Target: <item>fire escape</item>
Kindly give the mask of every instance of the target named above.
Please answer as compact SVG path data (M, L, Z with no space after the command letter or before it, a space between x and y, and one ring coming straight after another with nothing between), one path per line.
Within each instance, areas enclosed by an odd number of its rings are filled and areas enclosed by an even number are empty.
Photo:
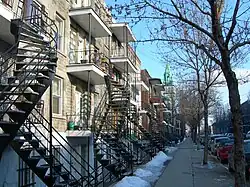
M21 18L11 20L11 32L15 37L15 43L6 53L2 54L0 60L1 66L0 79L1 77L0 90L0 128L1 126L0 137L1 141L0 148L0 155L4 154L5 148L9 145L20 157L35 174L43 181L45 185L58 187L67 186L94 186L92 182L93 178L89 171L95 172L93 168L66 141L52 126L52 81L55 75L57 64L57 28L54 21L49 18L41 5L37 2L33 1L31 7L31 12L30 16L25 17L23 13L24 8L23 1L19 1L17 10L21 10ZM50 111L49 120L45 118L41 109L41 97L50 86ZM73 162L83 170L83 172L76 168ZM68 154L70 159L64 155Z

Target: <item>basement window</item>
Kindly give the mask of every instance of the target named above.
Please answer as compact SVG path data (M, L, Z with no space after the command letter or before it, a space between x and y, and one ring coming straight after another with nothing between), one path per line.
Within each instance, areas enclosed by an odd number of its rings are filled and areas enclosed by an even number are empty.
M35 187L35 175L25 162L19 157L19 161L18 176L18 187Z
M53 96L52 101L53 108L52 110L54 114L62 114L62 79L61 79L57 77L55 77L52 84L52 98Z

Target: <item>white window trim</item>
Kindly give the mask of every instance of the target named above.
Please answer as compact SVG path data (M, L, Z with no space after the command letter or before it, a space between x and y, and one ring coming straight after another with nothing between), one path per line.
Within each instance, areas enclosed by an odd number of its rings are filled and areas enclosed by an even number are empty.
M61 18L63 17L58 14L56 14L56 22L62 23L62 27L63 29L61 38L61 44L60 48L58 45L57 48L58 46L58 51L62 53L66 52L65 51L65 19ZM59 30L58 31L58 36L59 34L59 33L61 34L59 31ZM59 39L59 35L58 37L58 41ZM58 30L60 28L58 28L57 28Z
M62 111L63 99L63 79L59 77L55 77L54 79L58 79L59 80L60 94L61 95L54 95L54 92L52 96L53 97L52 100L53 103L53 98L55 97L59 98L59 113L55 113L53 112L54 115L62 115Z

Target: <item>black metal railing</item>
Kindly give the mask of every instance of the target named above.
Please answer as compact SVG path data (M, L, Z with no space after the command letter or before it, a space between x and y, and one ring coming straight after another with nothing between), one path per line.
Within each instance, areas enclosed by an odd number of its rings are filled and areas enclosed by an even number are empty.
M8 111L11 107L20 97L32 83L36 82L35 78L39 73L43 71L46 66L44 60L49 57L53 53L54 54L57 48L56 42L57 40L57 32L58 34L57 28L53 20L51 20L40 6L35 2L32 5L31 14L32 16L24 18L24 21L20 21L20 27L18 35L19 35L22 29L24 22L27 22L32 25L33 28L37 29L37 31L42 33L49 39L47 48L42 49L36 53L36 54L23 68L28 71L24 72L21 72L16 75L2 91L0 97L2 97L3 92L11 89L11 84L15 84L18 79L19 85L12 89L12 93L16 91L20 88L22 88L22 91L14 100L12 95L5 96L5 99L0 104L7 103L4 111ZM16 59L16 53L10 51L14 50L12 48L8 50L3 54L2 53L0 60L1 67L7 67L4 69L2 69L0 77L2 81L2 77L6 76L7 72L15 68L15 60L14 60L9 63L10 58ZM19 38L17 42L14 46L19 44ZM1 114L0 118L2 118L5 113ZM32 12L37 12L34 16ZM38 61L34 64L35 59ZM47 52L43 54L44 50ZM26 80L30 77L29 81ZM41 56L42 52L43 56Z
M69 53L69 63L70 65L79 64L94 64L104 72L108 74L110 74L111 68L110 69L111 63L110 65L109 58L103 53L99 52L96 50L71 50Z
M8 7L13 8L14 0L1 0L2 3Z

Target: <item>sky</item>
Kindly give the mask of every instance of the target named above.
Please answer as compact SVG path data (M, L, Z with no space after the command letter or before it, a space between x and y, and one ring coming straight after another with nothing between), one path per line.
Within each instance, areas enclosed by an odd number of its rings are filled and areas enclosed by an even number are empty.
M158 48L156 43L146 42L148 43L138 43L136 48L136 52L140 59L142 63L142 69L147 69L151 76L152 77L159 78L163 79L163 75L165 70L165 65L161 58L157 53L160 49ZM137 40L149 39L149 35L147 25L145 22L140 22L140 23L136 25L131 28ZM241 103L242 103L247 100L248 94L250 90L250 81L249 83L241 84L240 83L239 88L241 99ZM221 99L224 104L228 104L228 91L227 87L221 87L217 89L221 94ZM236 69L236 75L241 77L242 73L242 72L249 71L250 69L250 63L246 63L240 70ZM115 1L113 0L106 0L106 4L109 5L114 5ZM122 1L126 2L126 0L121 0L118 2L122 2ZM122 19L120 20L116 20L119 21L123 21ZM176 71L174 70L172 69L172 71ZM170 66L171 68L171 63Z

